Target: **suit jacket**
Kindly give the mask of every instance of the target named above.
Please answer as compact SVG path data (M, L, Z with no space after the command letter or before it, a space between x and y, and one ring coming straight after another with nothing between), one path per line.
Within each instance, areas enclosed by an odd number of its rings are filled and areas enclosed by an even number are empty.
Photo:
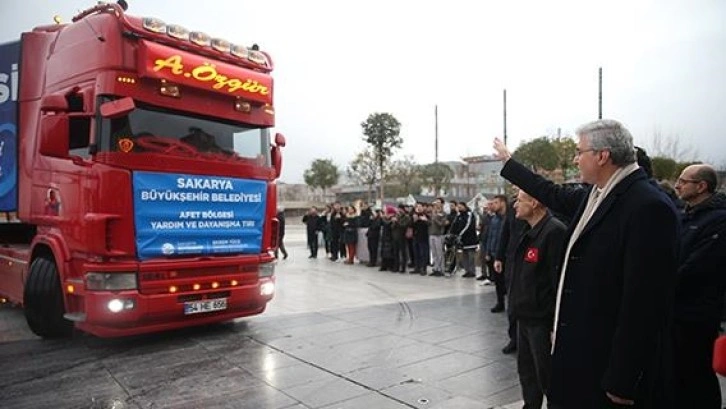
M560 307L553 352L551 385L548 399L567 408L600 408L606 392L636 401L636 408L668 407L672 400L669 396L670 342L674 280L677 267L679 240L678 216L672 203L649 182L645 173L640 168L618 183L603 200L571 249L561 285ZM568 189L552 183L513 160L508 160L501 172L503 176L557 213L573 216L565 243L582 215L591 187L583 189Z

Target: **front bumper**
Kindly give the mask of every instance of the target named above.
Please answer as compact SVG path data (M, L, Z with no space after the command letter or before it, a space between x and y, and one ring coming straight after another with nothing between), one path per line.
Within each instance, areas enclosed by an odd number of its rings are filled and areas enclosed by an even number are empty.
M232 288L159 294L143 294L136 290L130 291L86 291L74 294L72 303L78 312L68 315L75 321L78 328L100 337L114 337L134 335L227 321L237 318L259 314L265 310L267 304L274 296L274 289L270 292L270 285L274 286L274 276L261 278L254 283L236 286ZM185 314L185 303L210 300L226 298L226 308L222 310L190 314ZM120 300L125 307L132 305L132 308L124 308L117 312L113 312L109 305L114 300Z

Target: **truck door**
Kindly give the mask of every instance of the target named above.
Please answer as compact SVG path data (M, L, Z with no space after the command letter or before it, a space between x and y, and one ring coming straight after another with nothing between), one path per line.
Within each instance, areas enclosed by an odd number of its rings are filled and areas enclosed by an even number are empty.
M71 252L83 250L83 216L93 209L95 200L94 189L96 184L92 176L91 145L93 134L93 100L85 97L82 91L69 92L65 97L67 102L67 112L43 112L40 146L40 153L35 162L32 191L32 211L35 215L42 216L40 220L53 230L58 230Z

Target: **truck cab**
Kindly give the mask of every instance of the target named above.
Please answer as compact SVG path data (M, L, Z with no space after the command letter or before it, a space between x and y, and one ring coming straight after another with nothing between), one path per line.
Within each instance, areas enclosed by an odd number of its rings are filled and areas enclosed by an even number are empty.
M274 294L274 250L277 245L276 183L282 167L281 148L286 144L282 134L270 135L274 122L272 59L255 45L242 46L154 18L133 17L117 4L99 4L75 16L71 24L44 26L22 34L20 41L0 48L17 47L17 94L14 135L17 147L15 189L16 201L2 210L8 217L0 226L0 237L6 243L0 250L0 296L23 305L30 329L42 337L66 336L74 327L101 337L123 336L230 320L263 312Z

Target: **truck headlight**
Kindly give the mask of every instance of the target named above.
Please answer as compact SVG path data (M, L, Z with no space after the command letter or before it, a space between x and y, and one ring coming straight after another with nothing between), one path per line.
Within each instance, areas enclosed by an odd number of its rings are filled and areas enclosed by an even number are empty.
M110 312L114 313L118 313L124 310L130 310L135 308L135 304L134 300L130 299L113 299L108 302L107 307Z
M275 286L273 282L264 282L260 287L260 294L263 296L270 296L274 294L275 290Z
M86 289L91 290L130 290L137 289L137 280L136 273L98 273L92 272L86 274L85 278L86 284Z
M259 277L270 277L274 275L275 268L275 264L274 262L270 262L268 263L264 263L259 265Z

